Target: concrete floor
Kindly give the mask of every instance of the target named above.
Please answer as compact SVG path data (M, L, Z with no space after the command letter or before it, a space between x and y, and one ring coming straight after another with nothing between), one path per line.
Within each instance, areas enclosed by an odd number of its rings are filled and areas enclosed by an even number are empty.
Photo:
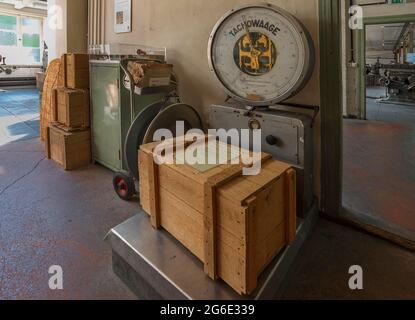
M130 299L134 297L112 273L110 251L103 240L107 232L114 226L134 215L138 204L123 202L114 195L112 184L112 173L101 167L95 166L71 173L62 170L52 162L45 159L43 143L39 141L39 103L37 90L32 89L0 92L0 299ZM64 270L64 291L51 291L48 286L49 275L48 270L51 265L60 265Z
M107 232L112 228L135 214L138 204L123 202L115 196L112 186L112 173L97 165L71 173L63 171L52 161L45 160L42 143L36 139L22 142L13 142L0 148L0 299L130 299L134 297L112 273L110 249L103 240ZM63 268L64 278L64 291L50 291L48 285L49 276L48 271L51 265L58 265Z
M415 198L414 194L415 186L415 107L380 103L372 99L367 100L367 113L368 121L354 120L344 120L344 181L343 200L346 207L372 219L378 219L384 225L390 225L392 229L397 230L401 229L407 234L413 234L415 240Z
M384 240L321 219L311 237L300 252L287 279L282 297L284 299L382 299L415 299L415 253L399 247ZM348 273L349 269L353 265L358 265L363 268L364 290L360 291L353 291L349 289L348 284L350 277Z
M135 214L138 204L123 202L116 197L112 189L111 172L99 166L93 166L74 172L65 172L52 162L45 159L43 145L38 138L26 139L32 134L30 126L23 126L26 120L20 118L20 112L13 116L3 110L0 119L0 127L10 141L0 144L0 300L5 299L135 299L111 270L111 251L103 240L110 229ZM309 241L298 256L286 283L282 299L314 299L415 298L415 254L384 241L345 227L321 220ZM365 290L357 293L348 289L348 268L356 264L362 265L365 272ZM48 270L51 265L63 266L64 291L51 291L48 286L49 277ZM4 123L3 116L12 127L17 124L25 129L15 135ZM0 103L5 110L8 102L4 100Z
M385 87L381 87L377 86L378 87L367 87L366 92L366 94L367 98L371 99L375 99L386 98L387 96L387 91Z

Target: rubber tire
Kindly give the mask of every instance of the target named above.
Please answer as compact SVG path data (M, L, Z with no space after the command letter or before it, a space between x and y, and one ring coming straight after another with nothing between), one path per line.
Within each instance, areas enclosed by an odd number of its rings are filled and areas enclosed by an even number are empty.
M113 179L113 186L116 193L119 197L120 198L125 201L131 201L136 194L137 194L134 179L131 175L123 172L118 172L114 174Z

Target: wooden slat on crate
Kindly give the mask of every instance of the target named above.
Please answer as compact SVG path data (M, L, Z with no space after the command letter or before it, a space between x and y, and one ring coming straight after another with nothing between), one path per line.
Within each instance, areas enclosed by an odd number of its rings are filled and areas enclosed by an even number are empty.
M90 84L89 81L89 55L85 54L77 54L70 53L62 55L63 69L63 77L62 75L63 86L73 89L89 89Z

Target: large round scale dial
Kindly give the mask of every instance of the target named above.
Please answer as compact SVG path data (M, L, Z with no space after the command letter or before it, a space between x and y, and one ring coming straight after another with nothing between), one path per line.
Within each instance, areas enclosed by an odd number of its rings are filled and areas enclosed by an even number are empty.
M307 31L295 17L283 10L269 4L239 7L228 12L216 25L210 37L208 52L209 61L211 68L230 96L248 105L257 106L271 105L285 100L294 95L303 88L309 79L314 67L314 50L311 38Z

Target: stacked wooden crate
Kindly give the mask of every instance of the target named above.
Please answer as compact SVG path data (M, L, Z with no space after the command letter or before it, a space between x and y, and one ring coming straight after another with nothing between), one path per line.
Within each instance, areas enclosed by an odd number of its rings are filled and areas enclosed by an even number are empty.
M60 86L53 91L53 117L54 121L49 126L47 132L46 147L48 159L52 159L60 165L66 170L75 170L81 167L86 166L91 162L91 143L90 120L89 87L89 57L85 54L64 54L61 60L61 69L59 82Z

